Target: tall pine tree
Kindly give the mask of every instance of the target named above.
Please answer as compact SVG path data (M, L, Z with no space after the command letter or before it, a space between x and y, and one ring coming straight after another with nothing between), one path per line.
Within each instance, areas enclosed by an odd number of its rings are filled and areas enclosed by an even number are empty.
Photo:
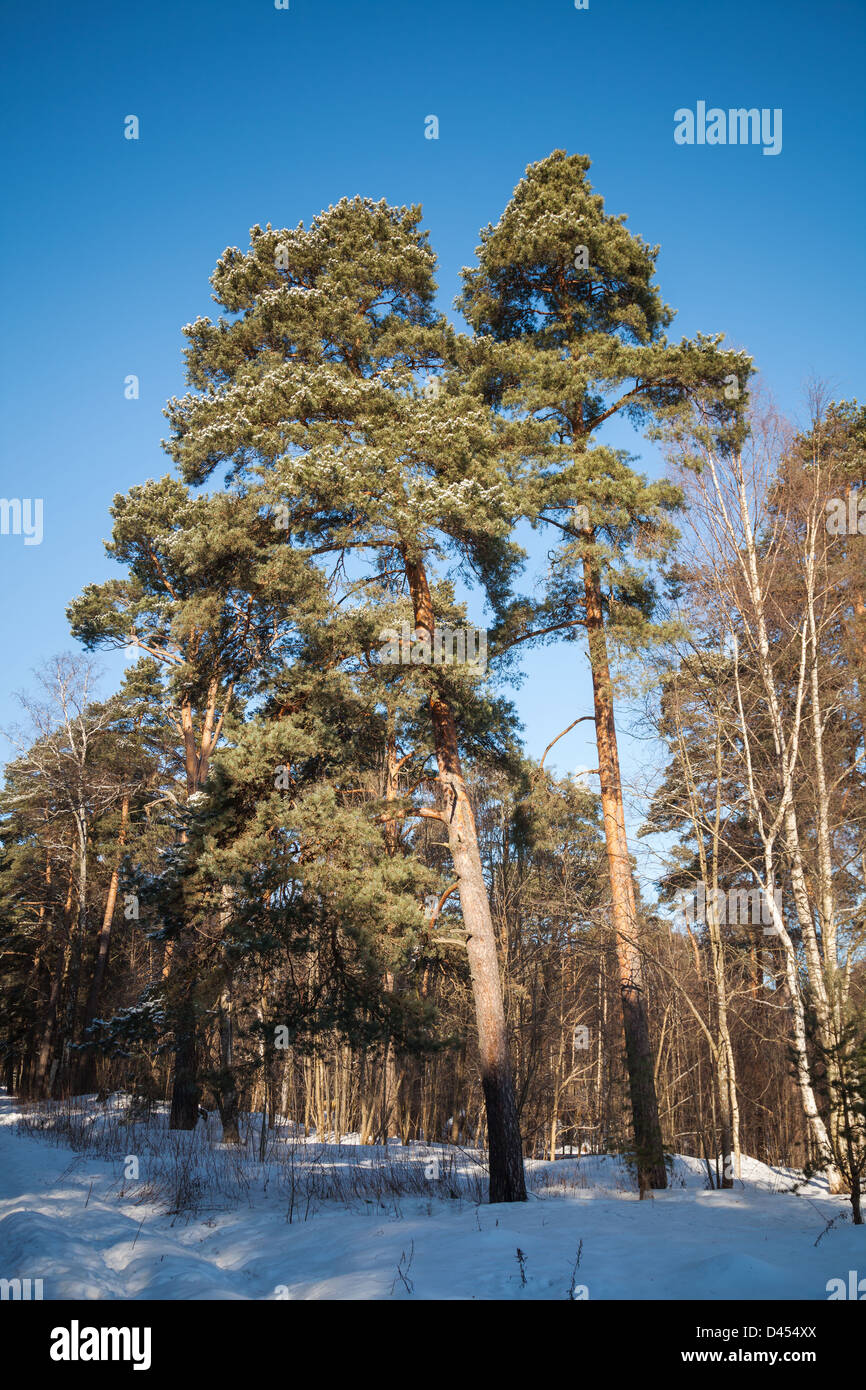
M532 626L543 635L585 627L594 691L594 713L635 1138L641 1187L665 1187L666 1174L654 1079L635 893L626 833L609 652L612 629L634 647L644 642L655 599L649 576L631 557L659 555L675 534L665 516L677 502L674 488L649 484L632 470L624 454L597 442L602 425L618 413L644 424L679 410L693 388L740 391L748 371L747 359L720 351L718 338L670 345L663 334L672 317L653 282L657 251L626 230L624 217L609 216L588 181L589 159L557 151L527 170L498 224L482 231L477 267L464 270L464 292L458 304L488 350L485 390L508 418L545 421L552 432L543 467L526 494L525 514L556 529L562 540L552 568L548 597L539 610L513 615L511 640L523 639Z
M517 554L509 541L516 491L502 461L510 459L521 429L496 418L467 386L460 363L461 345L432 307L434 257L419 226L421 210L348 199L296 230L252 229L250 250L228 249L211 277L216 299L227 313L216 323L204 318L187 327L190 394L168 404L173 433L169 448L188 482L200 483L219 467L241 481L272 515L286 542L359 583L395 578L410 600L415 636L415 665L426 672L428 712L436 758L439 805L422 809L446 829L466 932L488 1127L491 1201L525 1200L522 1154L495 936L471 801L463 774L459 712L468 699L466 671L429 664L438 625L432 568L447 553L480 582L493 605L501 604Z

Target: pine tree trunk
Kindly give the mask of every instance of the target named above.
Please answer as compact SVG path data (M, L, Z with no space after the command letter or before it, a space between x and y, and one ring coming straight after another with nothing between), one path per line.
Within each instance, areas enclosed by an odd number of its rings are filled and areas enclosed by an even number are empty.
M234 1074L233 1029L233 1005L230 984L227 983L221 991L218 1002L218 1024L220 1059L220 1083L217 1089L217 1096L222 1128L222 1142L228 1144L240 1144L238 1121L239 1099Z
M70 1094L74 1094L79 1088L77 1084L78 1069L78 1054L70 1054L68 1046L76 1040L77 1032L78 1000L80 991L83 953L87 932L88 856L89 830L86 805L82 803L77 806L75 818L78 844L77 867L77 912L75 924L71 933L68 967L68 982L65 1001L64 1050L62 1058L64 1080Z
M38 1045L33 1086L34 1093L41 1098L49 1096L53 1082L49 1083L48 1078L57 1022L58 1008L63 982L68 966L72 925L71 916L73 897L74 867L70 872L66 902L63 910L62 923L58 943L58 954L51 980L51 984L46 1008L44 1025Z
M175 1059L169 1125L170 1130L195 1130L198 1118L198 1111L201 1093L197 1078L197 1065L194 1009L190 998L185 998L179 1010L176 1022Z
M47 1082L57 1020L58 1005L69 952L69 939L72 925L67 923L59 947L59 952L52 978L42 1034L39 1043L36 1062L34 1084L34 1093L42 1099L51 1094Z
M445 810L440 814L447 830L467 940L467 950L476 1014L482 1084L487 1118L491 1203L527 1200L521 1140L508 1045L496 940L483 871L474 815L462 772L455 721L449 703L437 692L431 696L431 711L440 784L445 795ZM424 567L403 557L412 597L416 630L425 629L432 645L435 623L431 597Z
M95 964L85 1008L83 1032L85 1033L97 1015L108 959L113 921L119 885L119 869L126 838L129 810L129 794L123 796L121 812L121 821L118 839L117 861L111 876L101 928L98 940ZM95 1080L95 1058L92 1053L85 1056L81 1066L81 1087L86 1092L92 1090Z
M637 945L636 906L627 839L614 718L612 690L604 625L599 572L588 559L583 562L587 633L592 674L601 795L611 891L612 914L620 979L620 990L639 1182L642 1192L645 1188L664 1189L667 1183L645 997L642 962Z
M177 999L175 1018L175 1054L169 1129L194 1130L197 1123L201 1092L198 1076L198 1054L196 1032L196 1017L193 996L195 966L194 957L194 943L181 934L176 940L167 943L162 970L163 979ZM201 756L197 751L191 705L187 701L181 709L181 722L184 734L187 798L198 792L203 777L204 743ZM187 835L185 830L180 833L180 843L186 843Z
M190 978L192 963L189 959L187 944L179 939L172 958L172 981L177 991L174 1013L174 1025L175 1041L173 1079L169 1124L170 1130L194 1130L197 1123L201 1092L198 1077L195 1003L193 996L193 982Z

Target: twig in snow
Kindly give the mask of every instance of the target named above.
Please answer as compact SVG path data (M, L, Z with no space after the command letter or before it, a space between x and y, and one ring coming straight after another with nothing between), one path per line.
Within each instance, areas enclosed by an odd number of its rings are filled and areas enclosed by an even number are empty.
M835 1226L837 1221L847 1221L847 1213L843 1211L827 1221L824 1228L820 1233L813 1245L817 1247L821 1239Z
M414 1239L410 1244L410 1253L405 1272L402 1267L403 1262L406 1258L406 1251L401 1252L401 1256L391 1288L391 1294L393 1295L398 1277L400 1278L410 1297L414 1291L414 1282L408 1276L408 1272L411 1267L414 1257Z
M582 1255L582 1238L580 1239L575 1262L572 1271L570 1285L568 1291L568 1297L570 1301L577 1301L575 1297L576 1287L576 1278Z

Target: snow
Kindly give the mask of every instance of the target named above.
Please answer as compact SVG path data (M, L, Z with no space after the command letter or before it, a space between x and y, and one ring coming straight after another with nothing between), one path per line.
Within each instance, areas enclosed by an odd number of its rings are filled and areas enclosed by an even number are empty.
M640 1202L621 1159L601 1155L526 1164L532 1197L524 1204L490 1206L476 1200L482 1189L478 1155L432 1146L321 1144L297 1137L285 1126L260 1165L255 1134L239 1154L222 1148L215 1120L192 1135L167 1135L164 1114L128 1131L118 1124L127 1102L116 1096L101 1106L91 1097L78 1106L79 1127L93 1130L92 1143L78 1147L18 1127L26 1107L0 1092L0 1278L43 1278L44 1299L567 1299L574 1283L578 1299L827 1299L827 1281L866 1271L866 1227L852 1227L845 1198L830 1196L822 1185L747 1158L734 1190L707 1190L705 1167L694 1158L676 1158L671 1189ZM171 1210L179 1171L196 1196L192 1209ZM139 1155L140 1179L124 1179L124 1148ZM425 1166L438 1155L442 1177L426 1180Z

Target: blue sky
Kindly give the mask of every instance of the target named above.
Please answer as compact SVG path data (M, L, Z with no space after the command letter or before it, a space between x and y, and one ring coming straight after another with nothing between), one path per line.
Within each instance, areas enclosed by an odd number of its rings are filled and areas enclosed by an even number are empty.
M449 310L483 224L497 220L525 166L559 147L592 157L592 181L612 213L627 213L630 228L661 248L657 274L663 297L678 311L671 335L721 331L751 353L782 408L796 414L806 378L825 377L837 397L863 396L864 250L864 6L851 0L819 5L801 0L695 5L693 0L593 0L580 12L570 0L450 0L413 4L400 0L292 0L285 12L265 0L157 0L129 7L98 0L81 8L50 0L37 6L17 5L3 20L4 331L0 377L4 426L0 496L44 498L44 540L37 547L0 535L3 640L0 727L17 718L13 695L49 655L72 647L63 613L70 597L113 571L102 550L112 495L171 467L161 448L164 400L183 391L181 325L212 309L208 276L226 245L245 245L252 224L295 225L344 195L364 194L398 203L421 202L438 256L442 306ZM570 646L539 653L517 699L533 754L590 703L583 656ZM701 100L709 106L783 109L783 148L775 158L754 147L676 146L673 112ZM595 763L583 726L561 746L560 769ZM140 117L140 140L122 138L128 114ZM140 399L124 399L124 377L140 377ZM439 116L439 140L424 139L425 116ZM625 766L640 769L647 750L629 746ZM659 466L646 446L620 436L644 455L650 473Z

